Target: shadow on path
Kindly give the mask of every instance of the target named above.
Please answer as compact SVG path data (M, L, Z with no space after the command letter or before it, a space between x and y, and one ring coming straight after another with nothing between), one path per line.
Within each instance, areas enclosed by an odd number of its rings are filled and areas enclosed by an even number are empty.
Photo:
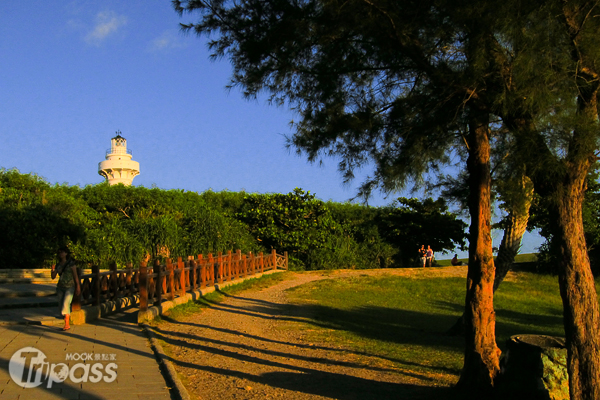
M173 363L182 367L208 372L224 376L230 376L273 387L283 389L341 400L437 400L460 400L459 394L455 392L454 388L416 385L384 382L347 375L315 370L310 370L299 372L271 372L260 375L255 375L233 370L208 366L201 366L183 361L171 359Z
M199 371L207 372L202 379L212 380L210 373L222 377L235 378L267 386L296 392L303 399L319 396L343 400L360 399L370 400L401 399L455 399L455 393L452 388L436 385L442 377L447 381L449 375L456 376L459 371L450 368L394 358L363 351L343 349L335 344L314 346L301 341L296 343L294 335L279 334L278 329L288 330L288 323L321 329L347 331L365 338L408 346L426 346L463 353L464 339L446 336L443 330L433 332L431 326L449 327L455 320L454 316L372 306L366 306L350 310L342 310L315 304L286 304L222 293L228 299L225 303L204 299L198 301L215 312L210 319L216 321L202 323L202 312L181 322L165 316L161 317L167 324L150 327L159 339L166 343L170 354L169 359L186 375L193 376ZM220 324L219 320L236 322ZM205 390L198 386L201 394Z

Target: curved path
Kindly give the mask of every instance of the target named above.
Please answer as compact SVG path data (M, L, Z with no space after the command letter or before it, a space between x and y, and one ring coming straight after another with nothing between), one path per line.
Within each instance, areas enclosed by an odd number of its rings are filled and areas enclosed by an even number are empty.
M288 279L266 289L251 290L228 298L223 302L213 304L199 313L178 321L163 317L163 322L152 328L160 340L192 398L217 400L274 398L307 400L311 399L447 399L450 395L449 382L436 382L430 377L399 369L379 357L363 354L346 349L342 343L332 344L311 343L306 333L310 307L295 305L288 302L285 290L317 279L334 279L342 276L383 274L433 276L466 276L466 267L424 270L420 269L340 271L331 273L288 273Z

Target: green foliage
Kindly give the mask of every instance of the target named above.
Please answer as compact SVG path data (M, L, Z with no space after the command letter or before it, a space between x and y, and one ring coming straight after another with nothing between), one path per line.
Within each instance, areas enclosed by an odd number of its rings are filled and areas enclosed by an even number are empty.
M308 192L297 188L288 194L270 194L266 195L252 194L245 196L241 211L237 214L238 218L248 226L253 236L267 249L275 249L280 252L287 251L293 264L298 268L318 269L319 260L316 256L321 249L329 251L333 250L330 238L335 235L335 230L339 229L324 203Z
M236 249L244 251L257 251L262 248L251 237L246 226L217 209L211 209L197 193L174 190L169 191L119 185L111 186L105 183L84 188L61 186L51 187L39 176L21 174L15 170L0 170L0 223L4 228L0 234L3 245L0 251L1 268L32 268L52 264L56 249L63 245L69 245L75 258L82 263L105 265L115 260L119 266L131 262L137 263L149 254L153 257L183 256Z
M207 190L199 195L202 200L209 208L217 210L228 216L234 216L242 206L244 204L244 200L247 194L244 191L240 192L232 192L227 190L219 192L215 192L211 190Z
M337 253L330 256L338 258L340 263L346 263L346 265L354 265L358 268L383 268L395 266L393 262L395 255L398 251L394 243L386 241L380 233L381 229L379 219L383 209L354 204L328 202L327 206L330 210L335 221L339 224L340 228L337 232L337 239L340 243L336 245Z
M396 265L409 266L415 265L417 257L417 251L420 245L430 245L434 252L452 251L457 245L461 250L465 250L465 229L467 225L453 214L448 211L448 207L443 199L434 200L430 198L422 201L415 199L399 198L393 205L383 209L383 213L379 218L383 233L388 242L395 244L399 251L396 257Z
M291 267L298 269L379 268L406 265L398 263L398 252L416 244L413 237L400 240L400 231L428 238L431 244L441 249L451 243L461 243L453 236L455 224L439 201L410 201L413 211L397 209L393 206L379 208L319 201L314 195L299 189L287 194L253 194L209 191L201 194L179 190L165 190L102 184L84 187L51 186L35 175L23 175L14 170L0 170L0 223L6 228L0 234L3 245L0 255L3 268L36 267L53 264L56 248L68 244L79 263L104 266L113 261L122 266L130 262L137 263L148 255L154 258L174 257L240 249L244 252L276 251L289 253ZM417 225L405 216L420 213L419 220L423 227L445 225L445 229L435 233L417 234Z
M102 184L86 187L81 194L98 215L98 232L93 238L96 244L90 247L97 250L102 249L100 258L106 260L118 260L121 264L131 260L139 260L149 253L153 258L191 255L237 249L245 251L255 251L260 248L250 237L246 227L217 209L210 208L197 193L174 190L165 190Z
M444 201L428 199L422 202L416 199L400 199L389 207L375 208L352 204L324 203L298 188L288 194L259 195L255 194L246 196L243 211L238 214L240 219L249 226L252 233L266 247L288 252L298 268L311 269L361 268L402 267L414 266L418 244L429 243L435 251L453 250L457 245L463 248L465 244L464 223L448 212Z
M0 169L0 243L0 267L7 268L41 267L48 264L48 260L54 256L57 248L68 241L79 241L85 238L85 215L80 214L85 205L68 195L62 186L51 187L37 175L29 174L21 174L16 170L10 170Z
M238 85L249 98L266 91L275 104L290 106L299 116L290 144L313 161L325 155L337 156L346 179L352 179L354 170L370 162L374 167L373 176L366 179L360 194L367 197L375 186L392 193L412 182L421 183L427 173L437 173L440 167L450 162L453 150L464 142L468 150L469 204L473 224L471 245L489 238L490 168L487 148L496 141L489 130L493 120L501 121L508 129L502 133L515 137L517 154L539 194L552 197L555 214L550 218L558 222L564 269L576 271L561 281L563 294L577 286L587 267L579 234L583 231L578 200L582 195L583 181L597 153L600 131L598 127L598 101L600 94L600 11L596 2L580 1L513 2L509 1L336 1L249 0L238 2L215 0L172 0L177 12L198 15L198 20L183 27L209 37L214 58L227 57L233 66L232 85ZM564 298L572 313L565 317L568 345L578 349L568 367L573 383L570 388L574 397L583 396L583 388L593 393L597 359L582 356L598 347L596 336L578 333L585 309L592 310L585 323L594 326L598 304L580 304L591 297L586 285L581 285L584 295ZM466 344L465 367L459 385L473 391L493 389L497 356L492 335L481 335L481 320L473 320L472 334ZM469 286L467 314L488 313L475 286ZM486 268L489 248L472 247L473 268Z

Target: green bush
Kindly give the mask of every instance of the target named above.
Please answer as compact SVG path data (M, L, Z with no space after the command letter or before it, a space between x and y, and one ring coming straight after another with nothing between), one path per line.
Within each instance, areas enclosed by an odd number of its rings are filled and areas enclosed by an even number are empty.
M431 200L423 201L400 199L401 206L371 207L347 203L324 202L299 188L288 194L256 194L206 191L200 194L187 191L102 184L85 186L50 185L37 175L2 169L0 173L0 223L3 229L0 233L0 268L29 268L52 265L57 247L68 245L76 259L82 264L106 266L113 261L122 266L130 262L136 264L147 257L163 258L241 250L245 252L268 252L274 249L279 253L288 252L290 269L306 270L352 268L360 269L406 266L404 258L412 256L418 243L430 243L435 250L463 243L462 225L444 208L445 204Z

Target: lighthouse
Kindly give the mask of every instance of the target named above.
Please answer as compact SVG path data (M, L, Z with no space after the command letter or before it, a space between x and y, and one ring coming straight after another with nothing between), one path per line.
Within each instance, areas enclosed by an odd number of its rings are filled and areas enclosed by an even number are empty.
M121 136L121 131L116 131L117 135L111 139L111 148L106 153L106 160L99 163L98 171L99 175L105 177L110 185L121 183L127 186L131 185L132 181L135 176L139 175L140 171L138 162L132 160L132 151L127 149L127 142L125 138Z

